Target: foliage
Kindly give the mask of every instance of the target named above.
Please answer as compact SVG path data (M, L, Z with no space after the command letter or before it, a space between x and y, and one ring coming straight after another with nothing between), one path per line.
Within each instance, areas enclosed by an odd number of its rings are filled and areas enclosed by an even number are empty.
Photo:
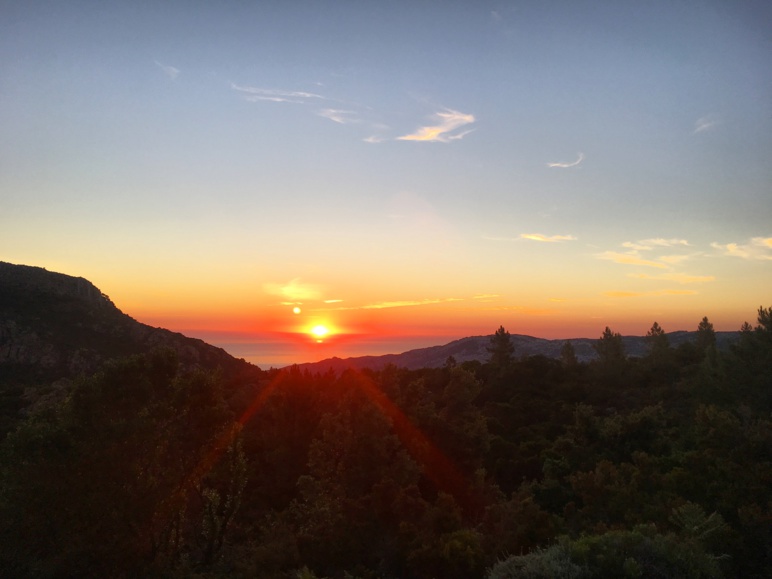
M171 564L188 556L209 564L222 547L228 525L238 506L244 482L245 460L223 402L217 377L199 372L181 374L174 354L166 350L107 365L102 372L79 382L63 405L32 417L8 438L2 448L0 519L2 567L23 575L113 575L116 569L150 569L164 561Z
M758 325L745 324L734 347L724 353L711 345L712 324L700 322L701 342L672 349L665 331L655 321L648 335L650 348L644 358L627 358L621 336L607 327L597 344L599 360L582 364L567 341L560 361L539 357L515 359L508 332L501 326L491 342L491 359L486 365L449 362L439 369L409 370L390 366L378 371L311 374L293 368L261 374L261 379L227 391L216 373L182 370L171 352L160 352L109 363L97 374L76 381L67 396L41 405L0 445L0 569L9 576L138 576L375 578L490 577L767 577L772 575L769 481L772 477L772 308L759 308Z
M501 325L491 338L490 344L487 349L490 355L489 363L493 368L500 369L506 369L511 364L514 352L514 347L511 341L510 333Z

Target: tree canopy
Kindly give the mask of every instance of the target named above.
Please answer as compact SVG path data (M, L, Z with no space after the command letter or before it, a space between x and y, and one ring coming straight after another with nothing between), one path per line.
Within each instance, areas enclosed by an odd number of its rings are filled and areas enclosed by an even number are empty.
M77 379L62 396L42 400L0 444L0 569L10 577L90 576L383 578L646 577L771 577L768 479L772 476L772 338L772 309L760 308L756 326L744 325L731 349L670 348L665 332L655 321L649 333L650 352L639 358L626 356L621 336L607 327L597 343L598 360L580 362L567 341L559 361L540 356L515 358L509 333L501 326L491 340L489 363L449 362L439 368L308 373L296 367L260 373L258 381L233 388L215 371L185 369L172 351L160 351L108 362L95 374Z

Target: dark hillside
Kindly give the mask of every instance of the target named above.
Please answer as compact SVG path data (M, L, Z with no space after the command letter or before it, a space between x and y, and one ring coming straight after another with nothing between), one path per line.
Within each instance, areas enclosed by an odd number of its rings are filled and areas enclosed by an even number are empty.
M300 368L314 372L324 372L331 369L337 373L347 369L365 369L380 370L390 364L413 370L424 368L441 368L451 356L458 364L471 361L484 362L491 358L487 349L491 336L466 337L441 345L411 350L403 353L377 356L365 356L342 359L335 357L313 363L299 364ZM594 346L598 338L546 339L523 335L514 334L509 337L517 358L527 358L533 356L542 356L553 359L561 359L561 350L566 342L570 342L579 362L589 362L598 358ZM634 358L644 357L649 350L645 336L623 336L622 341L627 355ZM677 331L668 334L670 345L675 348L685 344L693 344L696 339L697 331ZM719 350L725 351L738 337L737 332L716 332L716 342Z
M6 420L41 397L54 394L75 377L92 374L107 360L143 353L160 348L173 350L183 367L221 370L226 381L257 374L259 369L243 360L234 358L221 349L175 332L142 324L119 310L108 297L86 279L48 271L42 268L0 262L0 412Z

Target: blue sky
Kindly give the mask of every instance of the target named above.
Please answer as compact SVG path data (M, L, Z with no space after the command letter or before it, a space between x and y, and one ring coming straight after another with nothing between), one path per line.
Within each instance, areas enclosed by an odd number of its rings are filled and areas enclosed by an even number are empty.
M332 325L357 327L354 310L394 303L390 316L359 323L382 333L476 333L503 324L539 335L600 333L606 323L641 334L655 318L677 330L712 314L721 325L738 326L768 299L772 272L772 10L766 2L264 2L187 3L4 2L0 28L0 259L87 276L136 318L192 330L210 327L215 318L233 327L236 308L257 328L276 325L293 297L279 301L275 287L307 287L305 307Z

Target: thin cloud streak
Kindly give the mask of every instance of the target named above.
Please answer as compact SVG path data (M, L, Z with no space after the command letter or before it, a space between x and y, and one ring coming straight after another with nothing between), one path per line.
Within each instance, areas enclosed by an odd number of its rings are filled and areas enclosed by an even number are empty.
M695 127L693 133L695 134L709 130L716 126L718 121L713 117L711 115L699 118L695 123Z
M681 263L691 258L695 255L699 255L699 253L691 255L685 255L681 254L677 255L666 255L658 257L659 261L665 262L670 265L676 265Z
M437 113L433 116L438 122L434 125L421 127L414 133L398 137L396 140L428 142L440 142L447 143L452 141L461 139L466 135L472 131L470 130L455 134L448 134L458 129L475 121L475 116L450 109L446 109L446 111Z
M578 239L571 235L557 235L547 236L542 234L536 233L522 233L518 238L523 239L534 241L552 243L567 241L572 241Z
M688 240L675 238L668 239L662 238L649 238L651 239L646 239L635 242L624 242L621 246L637 251L647 251L658 247L689 246Z
M281 102L286 102L298 104L303 103L310 99L320 99L325 100L325 96L303 91L291 91L275 89L267 89L255 87L241 86L231 82L231 88L236 91L244 95L245 100L252 102L260 101Z
M442 303L463 301L463 298L446 298L442 299L430 299L409 301L402 301L384 302L362 306L361 309L382 309L398 307L403 307L427 305Z
M662 269L667 269L666 265L654 261L643 259L638 256L627 253L622 253L610 251L607 251L596 255L597 259L609 260L619 264L630 265L637 265Z
M696 295L699 293L694 290L679 290L667 289L663 290L650 292L620 291L608 291L603 293L604 297L617 298L651 297L662 296L666 296L670 295L677 296Z
M363 310L372 310L430 305L455 302L465 301L465 298L436 298L434 299L412 300L389 301L363 305L359 306L344 306L330 309L325 311L340 311Z
M547 163L547 167L552 168L569 168L578 166L584 159L585 157L583 153L579 152L577 160L573 162L568 163L564 163L558 162Z
M158 61L154 61L157 66L161 68L165 75L171 80L175 80L179 75L181 71L175 67L163 64Z
M353 115L357 115L355 111L332 109L325 109L318 111L317 115L328 119L340 124L347 124L360 122L359 120L350 116Z
M670 273L668 274L656 275L654 276L646 274L628 274L628 277L647 280L660 280L673 281L682 284L686 284L703 283L715 281L715 276L700 276L678 273Z

